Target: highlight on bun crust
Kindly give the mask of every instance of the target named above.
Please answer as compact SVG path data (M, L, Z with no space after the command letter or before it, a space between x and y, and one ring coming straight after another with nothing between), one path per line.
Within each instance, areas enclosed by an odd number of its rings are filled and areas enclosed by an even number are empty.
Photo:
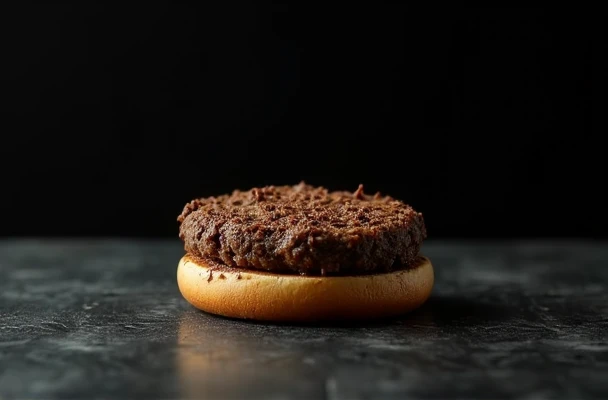
M365 320L395 316L414 310L423 304L431 294L434 281L434 272L430 261L422 256L409 268L386 273L368 275L323 277L317 276L286 275L224 267L186 254L179 262L177 274L178 287L184 298L195 307L206 312L227 317L265 321L303 322L349 320Z
M334 191L301 183L293 186L270 186L193 200L186 205L178 218L180 235L186 251L178 266L178 286L184 298L194 306L210 313L231 317L272 321L299 321L380 318L404 313L419 307L430 295L434 281L433 268L429 260L420 254L421 245L427 234L423 216L408 205L389 196L364 194L362 185L354 192Z

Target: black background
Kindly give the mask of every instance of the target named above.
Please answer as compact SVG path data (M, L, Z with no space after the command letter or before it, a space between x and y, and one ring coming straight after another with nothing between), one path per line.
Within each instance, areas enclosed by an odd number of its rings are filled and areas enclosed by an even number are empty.
M430 237L606 237L605 139L603 135L605 63L602 14L595 10L508 8L486 9L448 8L419 9L383 2L328 7L263 3L216 6L155 3L115 6L85 2L69 5L19 5L2 11L1 113L2 235L80 235L177 236L176 217L189 199L267 184L293 184L302 180L333 189L355 190L361 182L369 192L380 191L402 199L424 213Z

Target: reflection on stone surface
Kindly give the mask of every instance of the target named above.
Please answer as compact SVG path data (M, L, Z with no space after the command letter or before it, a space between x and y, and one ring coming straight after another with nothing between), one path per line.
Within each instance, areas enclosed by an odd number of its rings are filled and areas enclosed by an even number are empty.
M184 398L209 398L213 399L244 398L257 398L257 394L264 394L258 398L268 398L287 396L304 399L319 398L323 395L323 376L315 371L313 358L307 357L306 352L296 346L290 346L279 337L272 337L273 331L262 325L241 321L234 321L210 316L198 311L192 311L184 314L180 317L175 354L175 360L180 392ZM291 335L286 330L286 337Z

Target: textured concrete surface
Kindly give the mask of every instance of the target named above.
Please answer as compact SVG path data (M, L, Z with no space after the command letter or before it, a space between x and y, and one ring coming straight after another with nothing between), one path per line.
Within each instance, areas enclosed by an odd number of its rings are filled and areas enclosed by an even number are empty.
M68 241L0 240L0 399L44 398L247 399L453 399L460 398L575 399L608 398L608 243L544 242L479 243L467 242L430 242L423 248L436 267L436 286L432 297L422 309L398 319L368 324L309 326L271 325L223 319L194 310L181 297L175 284L175 269L183 252L179 241Z

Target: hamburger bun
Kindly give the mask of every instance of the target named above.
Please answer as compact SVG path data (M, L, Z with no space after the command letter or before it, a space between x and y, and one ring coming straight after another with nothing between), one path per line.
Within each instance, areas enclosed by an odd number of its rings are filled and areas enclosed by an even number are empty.
M308 276L284 274L228 267L187 254L180 260L177 271L177 281L180 292L191 305L206 312L227 317L265 321L290 322L302 322L348 320L365 320L395 316L414 310L423 304L431 294L434 282L434 272L430 259L420 255L408 268L382 273L347 276Z

